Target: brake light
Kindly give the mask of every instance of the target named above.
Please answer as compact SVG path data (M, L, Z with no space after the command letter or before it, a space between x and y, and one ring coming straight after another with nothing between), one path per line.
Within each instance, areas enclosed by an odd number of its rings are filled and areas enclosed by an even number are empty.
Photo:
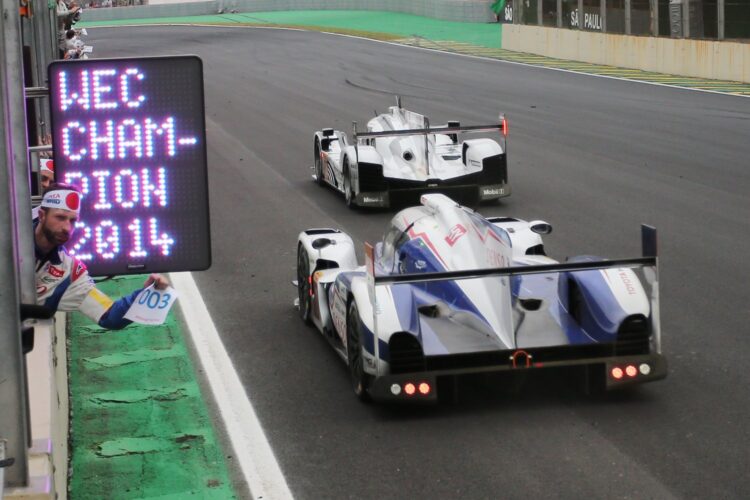
M630 377L634 377L637 375L638 371L634 365L628 365L625 370L625 373Z
M431 389L430 385L425 382L423 382L419 384L418 389L421 395L427 395L430 393Z
M403 388L406 395L410 396L414 395L416 391L416 386L412 383L410 382L405 384Z
M309 292L310 297L313 297L314 295L312 283L312 276L311 274L308 278Z
M612 367L611 373L612 377L618 380L622 379L624 375L623 371L622 369L618 367L614 367L613 369Z
M502 128L502 133L504 137L507 137L508 135L508 120L503 116L501 120Z

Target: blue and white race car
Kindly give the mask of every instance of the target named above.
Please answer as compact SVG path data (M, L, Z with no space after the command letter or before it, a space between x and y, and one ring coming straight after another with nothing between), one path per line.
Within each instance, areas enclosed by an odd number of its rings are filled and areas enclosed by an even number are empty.
M315 132L313 178L321 185L329 185L343 194L348 207L387 207L400 202L418 198L421 193L437 192L472 201L494 200L511 195L508 181L506 145L508 129L507 120L501 116L498 124L463 126L454 121L441 126L431 127L429 119L423 115L404 109L399 98L396 106L368 121L366 132L358 132L355 123L351 143L344 132L328 128ZM487 137L458 141L463 134L474 132L499 132L497 141Z
M665 378L667 371L660 345L656 243L655 229L642 226L644 257L614 260L583 256L560 263L546 256L541 236L552 231L547 222L484 217L441 194L423 194L420 206L404 209L394 216L382 241L374 247L366 245L366 265L359 266L351 237L335 229L308 229L299 235L297 253L298 310L303 320L318 328L349 366L355 395L363 399L435 402L442 380L471 373L580 366L593 390L615 388Z

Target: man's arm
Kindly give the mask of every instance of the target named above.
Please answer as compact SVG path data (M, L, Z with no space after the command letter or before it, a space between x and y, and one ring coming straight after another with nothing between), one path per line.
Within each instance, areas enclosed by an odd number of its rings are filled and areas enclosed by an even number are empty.
M138 295L144 288L153 284L160 289L166 288L169 283L164 277L158 274L151 274L142 287L115 301L97 288L89 275L84 264L76 259L69 277L70 281L68 285L59 296L59 304L49 304L49 306L62 311L71 311L78 310L97 323L101 327L113 330L118 330L126 327L132 322L124 317Z
M130 294L114 301L97 322L101 327L114 330L118 330L123 328L132 322L124 318L124 316L130 308L138 295L142 290L154 284L155 288L161 290L165 289L170 285L165 277L159 274L151 274L145 282L142 288L136 290ZM97 288L93 289L103 295Z

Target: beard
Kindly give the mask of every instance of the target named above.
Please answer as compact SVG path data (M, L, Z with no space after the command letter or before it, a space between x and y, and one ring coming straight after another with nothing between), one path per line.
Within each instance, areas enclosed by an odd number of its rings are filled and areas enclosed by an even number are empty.
M47 240L51 243L55 245L63 245L69 240L70 236L69 232L63 231L58 231L56 232L47 227L45 223L41 228L44 235Z

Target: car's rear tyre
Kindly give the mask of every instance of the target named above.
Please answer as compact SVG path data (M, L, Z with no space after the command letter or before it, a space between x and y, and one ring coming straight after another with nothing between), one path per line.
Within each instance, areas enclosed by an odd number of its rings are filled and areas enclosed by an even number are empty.
M344 185L344 193L346 206L351 209L356 208L355 194L354 194L348 163L346 163L344 170L344 177L343 181Z
M350 375L352 386L355 396L362 401L370 401L369 389L372 377L364 372L364 362L362 354L362 325L356 304L353 300L349 307L347 318L347 351Z
M299 314L302 320L307 324L311 324L312 302L310 276L309 261L307 252L301 244L298 246L297 263L297 286L298 290Z
M324 186L325 182L323 178L323 174L322 161L320 153L321 152L320 143L317 136L315 140L314 151L314 172L316 177L316 181L319 185Z

